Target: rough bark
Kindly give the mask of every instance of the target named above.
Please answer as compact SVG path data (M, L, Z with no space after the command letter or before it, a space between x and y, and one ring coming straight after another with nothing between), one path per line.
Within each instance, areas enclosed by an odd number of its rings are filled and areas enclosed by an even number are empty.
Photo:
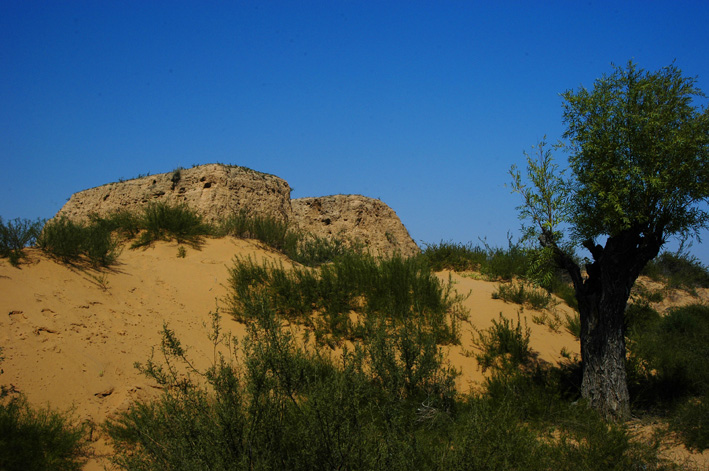
M555 249L558 264L571 275L579 305L581 328L580 338L583 373L581 392L590 405L608 420L622 420L628 418L630 400L627 385L626 368L625 320L624 315L631 288L644 266L658 254L663 242L661 229L652 230L636 227L608 239L604 248L588 240L584 245L591 253L594 261L586 266L586 276L582 276L580 268L568 254L558 248L550 237L540 239L542 243Z

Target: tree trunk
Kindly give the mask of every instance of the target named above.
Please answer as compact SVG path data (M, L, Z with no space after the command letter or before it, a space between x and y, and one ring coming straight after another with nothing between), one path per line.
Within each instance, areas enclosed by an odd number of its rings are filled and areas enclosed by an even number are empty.
M582 276L580 269L573 258L556 247L557 261L571 275L579 304L581 327L580 335L583 376L581 389L582 397L607 420L624 420L630 416L630 404L626 373L625 310L631 289L644 266L657 255L664 241L661 228L654 232L635 228L608 239L604 248L589 241L583 244L592 254L594 262L586 266L586 277Z
M599 292L588 293L579 297L579 305L581 324L581 352L583 371L583 377L581 389L582 396L588 401L591 407L597 411L608 420L622 420L627 418L630 412L626 373L626 351L624 321L624 314L629 292L605 280L601 280ZM622 282L623 288L628 285Z

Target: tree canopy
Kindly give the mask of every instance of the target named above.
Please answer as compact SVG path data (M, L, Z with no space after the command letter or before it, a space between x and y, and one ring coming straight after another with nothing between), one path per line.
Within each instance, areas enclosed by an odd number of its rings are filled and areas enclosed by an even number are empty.
M564 137L569 140L571 152L569 163L574 176L573 209L573 224L575 233L581 240L592 239L602 235L614 236L628 230L660 234L664 236L695 234L707 224L708 213L696 204L709 196L709 112L693 106L693 99L705 96L696 86L696 79L684 77L674 64L654 72L643 71L630 61L626 68L615 67L612 73L597 80L592 90L581 87L578 91L569 90L564 93L563 120L567 127Z

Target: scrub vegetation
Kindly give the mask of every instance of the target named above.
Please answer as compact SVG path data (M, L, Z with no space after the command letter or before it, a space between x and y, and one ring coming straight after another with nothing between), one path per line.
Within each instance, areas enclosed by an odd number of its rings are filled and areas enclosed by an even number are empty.
M471 349L488 378L480 391L466 393L455 388L456 371L449 365L440 345L460 342L460 325L465 318L451 284L433 273L440 269L473 270L486 279L504 282L517 302L534 304L534 295L544 301L568 281L549 268L547 278L539 250L510 243L506 249L444 243L428 246L418 257L377 258L338 243L319 241L320 249L306 249L315 239L293 233L282 222L240 214L218 226L206 225L186 208L148 208L143 214L120 213L82 223L57 218L39 231L39 223L13 224L36 232L36 245L71 263L111 264L123 242L138 247L169 238L198 249L202 238L228 235L254 238L285 254L294 254L288 266L237 258L230 269L228 313L248 325L248 336L239 342L222 336L219 313L213 314L211 340L224 352L207 371L194 371L176 335L166 325L158 356L139 366L142 372L160 383L164 394L153 402L139 402L102 426L117 450L113 462L123 469L501 469L677 469L659 457L659 442L637 438L627 424L609 424L580 397L581 366L577 358L553 366L539 361L529 342L529 328L519 319L498 318L489 329L477 331ZM627 308L628 373L634 416L659 418L689 447L700 451L708 448L707 423L709 312L706 306L687 306L661 316L641 297ZM86 458L87 428L74 425L67 414L30 408L23 399L3 399L3 423L15 430L45 430L26 440L24 432L10 433L14 440L2 442L8 457L48 447L45 457L59 456L76 469ZM667 254L656 261L656 280L682 279L685 290L700 288L708 270L684 254ZM566 319L566 328L578 334L578 317Z

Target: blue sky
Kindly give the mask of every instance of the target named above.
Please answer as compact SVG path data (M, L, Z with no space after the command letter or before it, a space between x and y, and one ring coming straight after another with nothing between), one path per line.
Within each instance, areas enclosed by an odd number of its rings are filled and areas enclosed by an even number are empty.
M520 224L514 207L520 202L507 188L509 166L525 164L523 153L545 135L553 142L563 134L560 92L585 85L631 59L651 71L675 62L686 76L698 76L698 86L709 93L709 2L614 1L610 2L341 1L55 1L5 0L0 3L0 156L4 176L0 191L0 217L53 217L73 192L141 174L168 172L179 166L219 162L240 165L282 177L291 184L292 198L353 193L382 199L395 210L416 242L454 241L505 245L508 231L516 237ZM691 251L709 265L709 249L696 243Z

